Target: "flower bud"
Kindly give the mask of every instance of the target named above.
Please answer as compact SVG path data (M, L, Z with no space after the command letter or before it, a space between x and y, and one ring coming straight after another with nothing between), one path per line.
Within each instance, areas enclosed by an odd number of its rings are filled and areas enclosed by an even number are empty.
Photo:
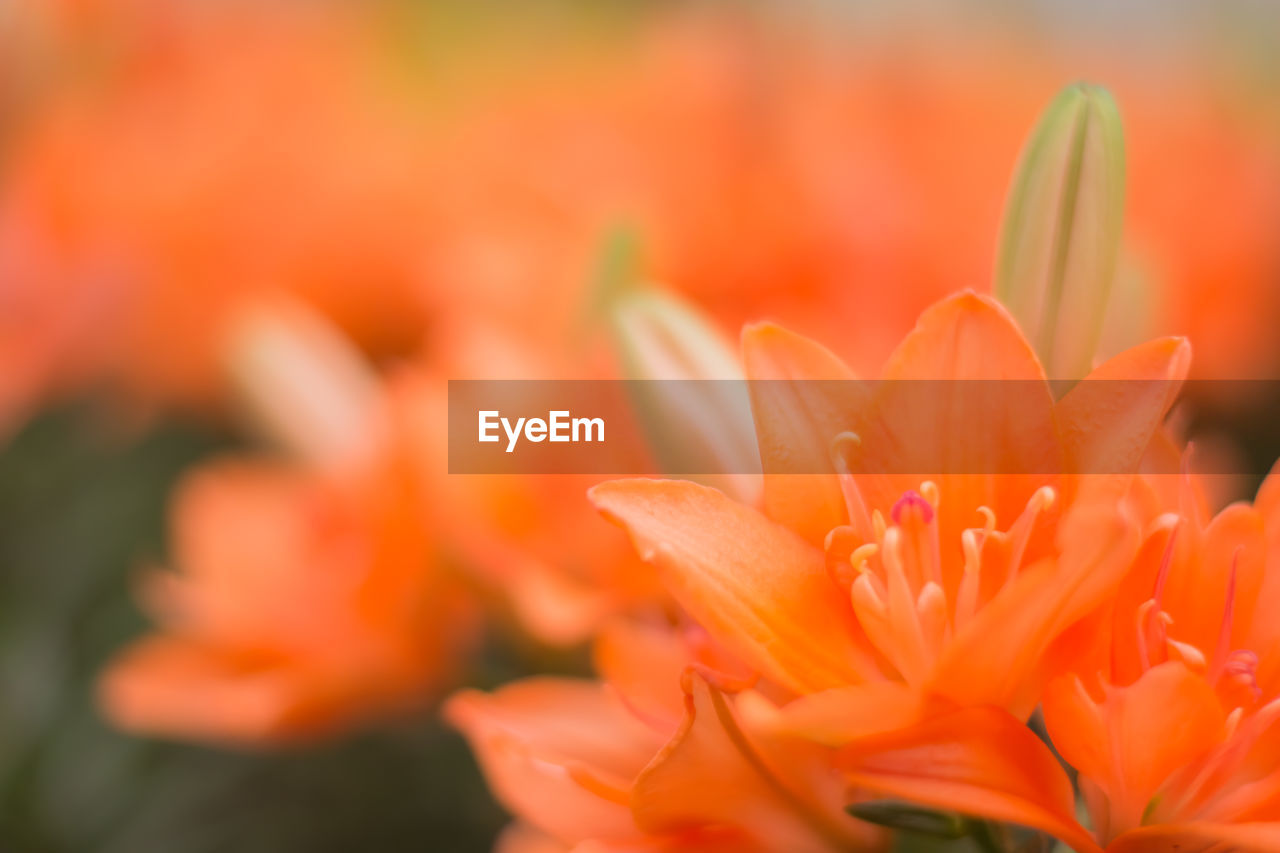
M691 307L675 297L652 289L637 287L615 297L608 316L625 379L658 381L632 382L630 392L644 432L662 470L721 472L734 475L747 475L759 472L759 464L749 398L741 367L725 339ZM755 490L745 477L729 477L729 488L743 498Z
M1125 162L1123 135L1118 110L1109 92L1097 86L1076 83L1060 93L1041 118L1021 156L1004 213L995 280L995 294L1014 314L1052 379L1079 379L1090 371L1100 339L1115 274L1123 221Z
M225 358L233 385L248 416L264 435L308 463L330 469L363 462L374 451L382 435L383 402L377 378L358 351L328 322L301 304L281 299L253 306L242 313L229 334Z

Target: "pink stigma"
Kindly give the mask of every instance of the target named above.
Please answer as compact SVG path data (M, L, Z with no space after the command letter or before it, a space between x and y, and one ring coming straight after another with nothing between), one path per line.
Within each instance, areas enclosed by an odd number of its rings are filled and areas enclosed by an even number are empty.
M895 524L902 524L902 514L909 509L913 509L919 513L924 523L928 524L932 522L934 515L933 507L918 493L914 490L907 490L894 505L891 511L891 516Z

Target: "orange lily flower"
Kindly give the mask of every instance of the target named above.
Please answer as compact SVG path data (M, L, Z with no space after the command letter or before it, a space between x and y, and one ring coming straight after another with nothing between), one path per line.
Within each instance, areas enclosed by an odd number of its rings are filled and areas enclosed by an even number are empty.
M1163 515L1153 524L1132 568L1107 610L1094 654L1072 674L1055 680L1044 696L1045 721L1059 753L1076 768L1098 841L1117 853L1163 850L1270 851L1280 846L1280 774L1277 770L1280 694L1275 679L1280 656L1277 630L1260 605L1277 584L1277 476L1271 475L1254 505L1235 504L1209 519L1189 477L1183 481L1176 512Z
M598 486L592 491L595 505L630 532L642 553L659 564L669 587L686 609L761 671L800 694L887 678L1029 713L1034 701L1022 694L1026 670L1015 673L1002 669L999 679L954 678L939 661L965 666L958 649L975 650L992 633L968 626L986 620L986 608L1001 599L1036 601L1035 588L1049 585L1038 564L1052 550L1052 531L1077 489L1068 478L1028 475L947 475L922 484L906 476L766 475L763 513L682 481L620 480ZM1073 446L1069 436L1093 413L1082 410L1088 383L1055 404L1036 359L1009 316L995 301L968 292L945 300L923 314L882 375L893 388L901 379L996 379L1043 384L1038 400L1052 416L1024 421L1044 431L1020 442L1038 451L1043 446L1069 457L1090 451ZM749 378L798 380L797 395L806 394L803 381L853 375L819 345L770 325L748 329L743 338ZM841 428L811 414L810 400L786 396L757 410L762 457L782 459L788 454L829 447ZM1153 341L1100 368L1091 377L1145 375L1176 380L1186 373L1189 350L1178 340ZM1030 662L1055 634L1090 608L1060 600L1059 624L1039 624L1024 643L997 643ZM1170 400L1161 397L1142 401L1126 420L1139 455L1160 422ZM1125 568L1107 549L1067 544L1080 564L1094 573ZM1117 546L1128 540L1121 524L1102 525ZM907 437L925 439L932 425Z
M265 372L262 421L281 425L278 434L309 457L303 462L246 457L210 462L186 476L172 509L174 559L180 571L152 573L143 585L142 598L161 628L124 651L102 676L100 696L105 713L121 728L169 736L256 745L319 737L368 720L427 707L450 684L475 632L473 604L464 587L441 567L430 451L422 440L433 412L424 410L418 377L406 372L370 389L340 360L346 355L322 327L309 328L299 315L284 339L257 337L261 349L243 357ZM311 380L334 382L344 377L350 387L310 387ZM319 369L312 371L294 362L308 352Z
M1091 843L1073 819L1069 786L1054 777L1054 762L1023 726L1048 678L1064 665L1052 651L1056 639L1100 604L1120 580L1137 546L1135 524L1115 511L1116 479L952 474L910 488L906 476L765 475L764 512L736 503L715 490L680 481L626 480L593 488L592 500L627 531L680 605L745 662L798 698L777 710L775 725L839 748L858 787L1026 823L1083 844ZM1094 371L1090 378L1159 379L1154 392L1126 402L1103 398L1087 381L1055 403L1034 354L1004 309L990 299L965 292L928 309L885 368L886 380L986 379L1041 383L1043 416L1017 422L1032 434L1007 438L1022 449L1059 454L1065 469L1087 469L1094 454L1121 452L1136 466L1171 402L1170 390L1188 369L1189 348L1177 339L1157 340L1129 351ZM757 428L764 462L827 448L840 430L802 382L757 407ZM819 345L769 325L746 330L744 347L749 378L793 380L852 378L850 371ZM927 750L949 738L963 760L931 770ZM1045 811L1018 793L1038 778L1056 805ZM1005 795L987 798L980 783L984 772L1003 780ZM899 438L929 442L939 432L931 421ZM1080 438L1100 418L1107 424L1101 444ZM988 415L985 429L1009 429L1001 418ZM903 382L889 382L885 410ZM960 736L970 725L990 738ZM1017 744L1009 760L996 745ZM877 764L881 749L897 758ZM1024 781L1009 782L1014 767Z
M596 659L607 682L535 677L487 694L466 690L446 704L446 717L468 737L497 798L521 820L496 848L507 853L539 851L753 851L790 850L816 853L883 848L883 834L843 813L841 784L814 745L749 730L730 692L742 687L741 677L715 668L735 665L696 628L686 632L644 623L615 622L601 634Z

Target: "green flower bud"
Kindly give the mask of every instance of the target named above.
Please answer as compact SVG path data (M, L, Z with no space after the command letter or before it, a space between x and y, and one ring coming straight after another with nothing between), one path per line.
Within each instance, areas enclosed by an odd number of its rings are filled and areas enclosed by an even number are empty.
M663 470L697 470L702 462L704 469L745 476L760 470L748 392L739 361L723 336L702 316L675 296L648 288L634 288L614 297L608 316L624 377L631 380L664 380L632 383L632 399L648 442ZM759 487L748 476L715 478L712 483L745 498ZM684 380L723 380L692 384Z
M1076 83L1059 94L1042 117L1023 151L1006 205L995 275L995 294L1014 314L1052 379L1078 379L1090 372L1099 343L1115 276L1123 222L1125 163L1123 134L1118 109L1108 91L1096 86Z

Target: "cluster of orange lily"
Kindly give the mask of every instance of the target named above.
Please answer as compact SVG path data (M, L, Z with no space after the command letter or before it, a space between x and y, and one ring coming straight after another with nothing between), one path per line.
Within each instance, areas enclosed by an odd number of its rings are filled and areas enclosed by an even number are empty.
M484 622L508 618L540 643L593 642L598 680L540 677L444 700L443 715L469 739L495 794L519 820L500 841L502 851L835 851L887 849L908 824L1000 846L1039 833L1082 851L1280 850L1280 629L1258 606L1280 595L1280 479L1217 514L1165 418L1194 362L1185 338L1139 339L1145 326L1124 312L1120 228L1125 168L1114 105L1096 89L1071 88L1048 111L1026 151L1005 216L994 295L948 294L983 264L967 232L995 224L950 212L931 222L910 204L911 160L895 145L955 116L841 107L854 80L788 46L764 52L776 62L748 68L757 45L687 21L653 39L642 81L607 68L605 91L562 92L557 81L497 114L420 120L366 98L370 32L347 16L291 7L263 17L137 3L136 53L109 80L44 81L53 93L15 114L14 177L0 195L0 270L23 319L0 342L0 357L27 368L2 377L0 421L62 387L106 377L152 402L235 403L276 451L214 461L187 475L172 506L173 570L148 573L140 594L160 629L124 651L101 679L102 706L114 723L133 731L256 746L304 741L439 704L461 682ZM858 375L822 344L773 324L747 325L737 352L680 298L635 287L606 295L602 312L629 378L750 378L755 435L723 435L716 411L694 412L687 427L737 460L824 459L828 473L724 477L713 484L645 479L451 477L445 474L443 377L618 376L596 333L576 335L585 261L617 208L635 209L656 268L723 322L777 310L794 282L808 295L790 314L862 368L890 349L903 317L916 319L877 374L891 390L903 381L1010 381L1036 389L1003 429L1017 449L1055 462L1053 474L862 474L842 454L878 452L814 389ZM1168 129L1195 138L1183 150L1234 150L1233 143L1154 108L1135 158L1136 217L1175 282L1154 327L1203 339L1258 326L1272 244L1261 223L1276 202L1246 151L1236 175L1178 170L1196 189L1183 196L1152 162ZM1197 310L1228 263L1252 289L1223 325ZM1186 197L1217 198L1246 225L1205 233L1176 215ZM666 161L646 149L643 130L697 119L693 134ZM897 440L942 448L967 424L926 422ZM775 75L778 114L752 113L748 79ZM985 79L937 96L993 115ZM848 215L875 192L909 209L876 222ZM1005 172L980 132L956 147L997 174ZM910 283L899 295L847 287L853 276ZM562 163L577 137L597 139L596 161ZM505 156L515 134L540 156L527 170ZM65 4L90 21L109 3ZM69 12L58 39L85 39ZM898 170L906 193L876 186ZM1247 334L1243 351L1264 349L1265 334ZM1060 397L1050 379L1079 381ZM264 115L283 135L263 139ZM232 43L243 63L221 62Z
M474 619L465 585L440 570L442 540L479 565L501 566L530 627L558 640L594 633L598 681L542 677L449 699L444 714L469 738L497 796L521 819L502 839L502 850L874 850L888 847L892 828L928 808L947 831L1009 841L1018 826L1057 838L1077 850L1273 850L1280 844L1280 780L1271 723L1280 708L1280 635L1256 610L1280 578L1280 486L1269 480L1254 506L1234 504L1211 518L1203 488L1162 423L1192 360L1185 339L1155 338L1092 367L1115 263L1123 166L1114 107L1104 92L1074 87L1051 107L1027 150L1010 203L995 297L960 292L926 309L880 373L890 390L909 380L1009 380L1041 389L1022 402L1040 412L984 420L1029 453L1051 455L1059 474L857 474L844 462L850 435L808 380L853 379L853 371L822 345L770 323L745 328L739 362L752 387L761 460L832 452L829 474L763 474L757 488L637 478L594 485L589 500L630 535L637 557L628 557L602 528L581 530L537 503L554 493L545 481L440 483L437 399L421 374L378 381L348 344L315 317L283 305L241 323L234 371L260 425L308 463L300 470L232 461L194 475L177 503L177 553L184 575L160 574L146 595L169 631L130 650L105 677L103 701L117 722L138 729L253 743L312 736L427 701L446 687ZM645 294L617 300L618 334L640 374L714 375L730 358L712 331L676 304ZM566 536L580 558L602 564L589 584L537 563ZM926 422L895 439L943 446L962 428ZM485 528L474 514L487 501L526 530ZM1084 380L1059 398L1050 375ZM961 399L936 410L964 416ZM1046 736L1027 724L1039 712Z
M627 532L675 606L619 616L602 628L595 645L599 682L542 677L451 699L445 713L470 739L497 796L521 819L503 839L501 850L875 850L893 843L884 826L919 826L920 809L937 810L935 827L1011 850L1016 826L1044 833L1079 851L1280 850L1277 629L1258 609L1280 582L1276 477L1266 483L1255 506L1235 504L1211 517L1203 488L1162 423L1190 366L1190 345L1182 338L1153 339L1092 367L1115 261L1123 162L1114 107L1105 93L1070 89L1052 107L1027 148L1006 220L996 299L965 292L928 307L883 368L885 412L905 380L1010 381L1042 386L1022 404L1040 412L982 413L966 410L959 385L938 384L936 407L958 421L903 424L881 444L848 433L815 380L853 379L849 367L817 342L767 323L743 331L741 360L752 387L755 424L764 471L783 470L797 455L832 452L830 474L764 474L760 496L745 500L690 481L637 479L601 483L589 491L593 505ZM1053 475L854 473L844 453L889 453L904 443L948 445L969 417L1028 452L1060 460ZM1047 373L1081 382L1057 399ZM1046 735L1027 724L1039 712Z

